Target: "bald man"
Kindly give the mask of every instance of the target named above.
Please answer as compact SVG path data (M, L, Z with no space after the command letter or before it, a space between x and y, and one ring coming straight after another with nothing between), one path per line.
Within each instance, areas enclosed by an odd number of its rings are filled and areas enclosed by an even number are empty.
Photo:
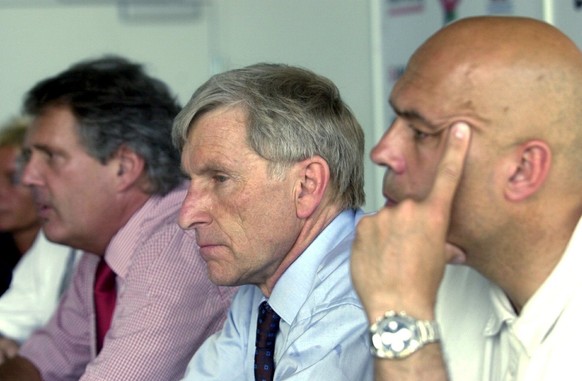
M525 18L503 17L480 17L460 20L435 33L413 54L403 75L394 87L389 100L397 118L370 154L374 162L387 168L382 186L387 205L375 215L363 218L358 226L351 264L353 281L368 315L376 380L542 380L581 379L580 352L582 313L582 196L582 53L564 34L546 23ZM453 263L466 266L446 266Z

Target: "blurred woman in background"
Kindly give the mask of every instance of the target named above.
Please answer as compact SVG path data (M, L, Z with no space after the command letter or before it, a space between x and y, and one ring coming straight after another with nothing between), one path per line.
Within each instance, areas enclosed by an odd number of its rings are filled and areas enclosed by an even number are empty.
M1 296L10 285L14 268L22 256L32 245L40 229L41 225L34 202L31 189L21 184L19 180L18 161L29 121L21 117L13 119L0 129L0 294Z

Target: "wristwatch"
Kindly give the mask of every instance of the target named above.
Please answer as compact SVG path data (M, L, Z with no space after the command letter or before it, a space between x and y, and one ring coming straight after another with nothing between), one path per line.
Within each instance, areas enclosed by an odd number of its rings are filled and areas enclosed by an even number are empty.
M407 357L421 348L426 344L436 342L440 340L440 334L438 325L436 321L418 320L402 312L388 311L370 326L369 332L371 341L371 353L378 358L398 359L402 359Z

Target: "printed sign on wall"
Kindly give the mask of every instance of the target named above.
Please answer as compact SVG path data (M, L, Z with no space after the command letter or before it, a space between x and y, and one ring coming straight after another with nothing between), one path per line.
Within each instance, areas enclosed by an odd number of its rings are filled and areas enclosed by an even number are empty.
M509 15L514 13L513 0L489 0L488 9L488 13L494 15L498 14L503 15Z
M443 24L447 24L457 18L457 8L460 2L460 0L440 0L444 13L444 20Z
M388 8L388 14L391 16L399 16L407 14L422 12L424 8L424 0L386 0Z

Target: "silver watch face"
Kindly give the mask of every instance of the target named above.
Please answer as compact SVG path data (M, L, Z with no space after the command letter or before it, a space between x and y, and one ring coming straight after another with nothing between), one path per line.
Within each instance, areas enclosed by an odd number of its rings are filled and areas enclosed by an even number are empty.
M405 315L391 315L383 318L372 327L371 338L374 350L374 354L379 357L388 358L401 358L406 357L422 346L422 345L415 319Z

